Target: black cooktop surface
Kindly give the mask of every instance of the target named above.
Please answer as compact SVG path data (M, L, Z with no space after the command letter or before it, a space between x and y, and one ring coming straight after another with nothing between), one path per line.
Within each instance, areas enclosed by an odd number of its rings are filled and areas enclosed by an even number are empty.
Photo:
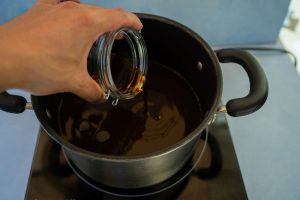
M239 199L237 200L247 199L247 197L235 152L226 120L223 114L219 114L216 121L209 129L208 137L205 133L202 133L194 159L187 163L181 171L168 180L156 186L134 190L125 190L108 187L89 179L70 163L68 164L59 145L49 138L47 134L41 130L36 149L29 180L25 199L30 199L34 200L39 199L73 200L106 199L164 199L193 200L206 199L214 200ZM207 144L200 160L194 170L186 177L186 173L190 171L195 162L200 155L205 143L206 135L207 137Z

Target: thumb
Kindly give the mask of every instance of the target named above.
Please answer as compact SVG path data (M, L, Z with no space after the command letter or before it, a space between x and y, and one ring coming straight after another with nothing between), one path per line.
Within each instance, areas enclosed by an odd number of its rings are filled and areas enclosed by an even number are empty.
M86 76L81 76L80 80L76 82L77 81L72 81L71 92L90 102L99 103L101 103L105 101L104 98L104 94L103 90L100 87L89 75L84 75Z

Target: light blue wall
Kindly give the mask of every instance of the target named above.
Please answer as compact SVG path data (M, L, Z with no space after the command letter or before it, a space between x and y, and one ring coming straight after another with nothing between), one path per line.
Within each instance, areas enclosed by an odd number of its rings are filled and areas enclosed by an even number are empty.
M80 2L85 3L99 5L106 7L121 7L134 12L142 12L155 14L171 18L188 26L199 34L212 45L240 44L245 43L267 43L276 41L281 27L285 18L290 0L184 0L97 0L83 0ZM0 5L0 24L23 12L33 4L35 0L1 0Z

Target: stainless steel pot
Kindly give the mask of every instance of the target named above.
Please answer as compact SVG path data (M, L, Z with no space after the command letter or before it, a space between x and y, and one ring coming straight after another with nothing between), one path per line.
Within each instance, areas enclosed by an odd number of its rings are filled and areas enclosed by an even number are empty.
M195 129L183 139L175 144L159 151L148 154L137 156L111 156L94 153L78 147L70 143L61 137L58 133L57 114L58 116L58 106L63 94L57 94L46 96L32 96L32 102L34 110L42 126L51 138L60 144L69 160L74 164L85 174L91 178L106 185L121 188L138 188L150 186L161 182L169 178L181 169L183 166L194 153L196 144L201 134L214 120L217 112L226 112L232 116L240 116L252 113L259 109L267 99L268 89L267 80L263 71L256 59L249 53L245 51L237 49L225 49L214 52L211 48L201 37L185 26L169 19L158 16L143 14L138 14L144 26L142 33L143 37L146 43L149 54L149 59L157 61L174 70L187 80L194 90L202 103L202 109L204 113L203 119ZM248 75L250 82L250 87L249 94L245 97L231 100L225 105L220 105L220 101L222 92L222 76L219 62L234 62L239 64L244 68ZM12 112L23 112L26 101L17 97L13 97L5 93L0 98L1 109ZM18 110L14 109L19 105ZM14 105L11 103L16 100Z

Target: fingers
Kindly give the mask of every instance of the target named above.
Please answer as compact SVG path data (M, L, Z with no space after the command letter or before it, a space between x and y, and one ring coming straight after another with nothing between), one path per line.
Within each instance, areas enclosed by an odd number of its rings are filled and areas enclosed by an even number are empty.
M89 30L95 33L100 33L113 31L121 27L129 27L137 30L141 30L143 26L141 22L138 17L134 14L130 12L124 10L120 8L107 9L105 8L81 4L82 8L85 8L84 16L80 18L84 20L88 20L90 21L84 24L88 24L91 26Z
M123 26L124 27L129 27L133 28L137 30L141 30L143 26L141 22L137 16L136 15L121 8L119 8L107 9L95 6L81 4L77 6L79 7L85 11L85 15L84 19L88 19L96 23L94 27L99 29L98 32L102 32L103 34L103 30L104 28L105 32L112 31L117 29ZM54 5L57 4L70 1L71 2L81 3L80 2L80 0L37 0L37 3L41 3Z
M105 101L104 98L104 94L102 90L98 84L88 75L86 75L80 77L80 81L74 82L75 81L72 82L71 91L69 91L73 93L90 102L99 103L101 103Z
M64 2L71 1L76 3L80 3L80 0L62 0L59 2Z
M105 21L109 23L106 23L106 24L109 29L114 30L119 28L123 26L133 28L137 30L141 30L143 26L141 22L138 17L134 14L130 12L124 10L120 8L115 8L113 9L108 9ZM102 21L99 22L103 23Z
M52 4L57 4L61 1L59 0L37 0L37 3L41 3Z
M37 0L37 3L41 3L50 4L54 5L60 3L60 2L71 1L78 3L80 3L80 0Z

